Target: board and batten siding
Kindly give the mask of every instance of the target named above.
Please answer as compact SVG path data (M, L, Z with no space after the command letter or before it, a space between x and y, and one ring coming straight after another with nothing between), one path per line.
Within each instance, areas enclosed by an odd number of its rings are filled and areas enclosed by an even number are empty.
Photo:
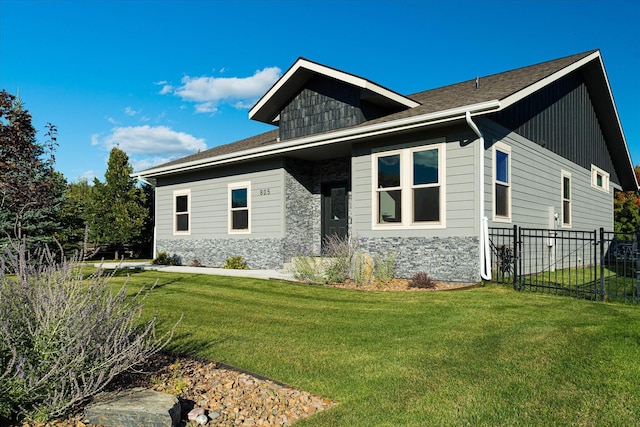
M243 239L278 238L283 237L284 223L284 174L281 161L269 161L267 162L213 169L202 172L194 172L174 177L159 178L156 190L156 239ZM229 184L249 182L251 187L250 197L251 221L249 234L239 234L229 233L228 227L229 215ZM173 235L173 193L180 190L190 190L191 202L191 226L189 235Z
M393 139L358 145L354 149L352 161L352 231L362 237L411 237L422 236L433 237L478 236L478 226L477 213L478 209L477 186L478 165L477 158L477 141L473 141L473 135L467 127L456 127ZM446 197L445 210L446 228L424 228L410 227L379 230L373 227L372 209L373 197L372 154L399 149L427 146L435 144L445 144L445 185Z
M591 171L513 132L508 132L501 126L489 120L481 120L484 137L491 143L501 142L511 148L511 221L493 221L493 170L494 164L493 151L490 147L485 152L485 211L492 227L510 227L514 224L526 228L550 228L553 224L552 214L557 213L559 219L555 226L557 229L594 230L602 227L606 230L613 230L613 197L614 187L619 187L612 182L608 192L591 186ZM562 171L570 173L571 179L571 227L562 227Z

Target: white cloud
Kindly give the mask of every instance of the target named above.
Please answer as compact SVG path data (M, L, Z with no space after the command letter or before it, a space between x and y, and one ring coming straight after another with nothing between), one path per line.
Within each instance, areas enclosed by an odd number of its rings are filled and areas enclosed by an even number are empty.
M168 85L163 85L163 86L159 93L160 95L170 93L173 91L174 87L171 85L170 85L166 84Z
M116 125L119 124L117 120L115 118L111 117L107 117L107 121L108 121L112 124Z
M152 127L148 125L142 126L130 127L119 127L112 129L111 134L103 138L97 134L91 137L92 145L100 145L109 150L117 145L130 156L133 154L142 154L148 157L159 156L169 159L190 154L207 148L206 144L204 139L195 137L187 133L175 131L165 126L158 126Z
M130 159L130 162L133 167L134 171L140 171L151 168L158 165L168 162L175 158L171 157L153 156L155 157L141 158L136 158Z
M196 77L186 76L182 78L182 85L176 88L164 86L160 93L167 93L172 92L183 100L196 103L195 110L199 113L215 113L219 105L225 103L240 108L250 108L273 84L281 76L281 70L276 67L269 67L255 72L252 76L243 78L233 77L210 77L206 76Z
M124 113L130 116L134 116L138 114L139 112L132 109L131 107L127 106L124 111Z

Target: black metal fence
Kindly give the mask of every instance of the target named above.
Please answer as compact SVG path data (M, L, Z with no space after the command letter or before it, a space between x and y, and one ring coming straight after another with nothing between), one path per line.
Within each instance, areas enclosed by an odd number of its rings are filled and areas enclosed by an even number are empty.
M492 276L497 282L513 284L515 289L564 295L594 300L613 300L640 303L640 263L639 250L640 234L607 232L602 229L590 231L541 229L523 228L515 226L511 228L489 228L491 252Z

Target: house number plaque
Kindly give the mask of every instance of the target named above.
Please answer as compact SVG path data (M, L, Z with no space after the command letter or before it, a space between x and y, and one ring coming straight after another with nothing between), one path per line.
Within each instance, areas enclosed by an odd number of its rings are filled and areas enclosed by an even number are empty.
M270 188L263 188L259 189L259 196L265 196L270 195Z

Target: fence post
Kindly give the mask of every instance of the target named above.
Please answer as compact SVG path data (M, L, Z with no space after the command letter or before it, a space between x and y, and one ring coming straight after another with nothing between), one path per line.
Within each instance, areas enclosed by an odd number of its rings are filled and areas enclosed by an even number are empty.
M604 228L600 227L600 239L599 243L600 249L600 295L601 301L604 301L605 293L605 263L604 256L605 258L604 243L605 239L604 238Z
M519 264L520 254L518 248L518 227L515 223L513 226L513 283L514 289L518 290L518 274L519 270L518 266Z

